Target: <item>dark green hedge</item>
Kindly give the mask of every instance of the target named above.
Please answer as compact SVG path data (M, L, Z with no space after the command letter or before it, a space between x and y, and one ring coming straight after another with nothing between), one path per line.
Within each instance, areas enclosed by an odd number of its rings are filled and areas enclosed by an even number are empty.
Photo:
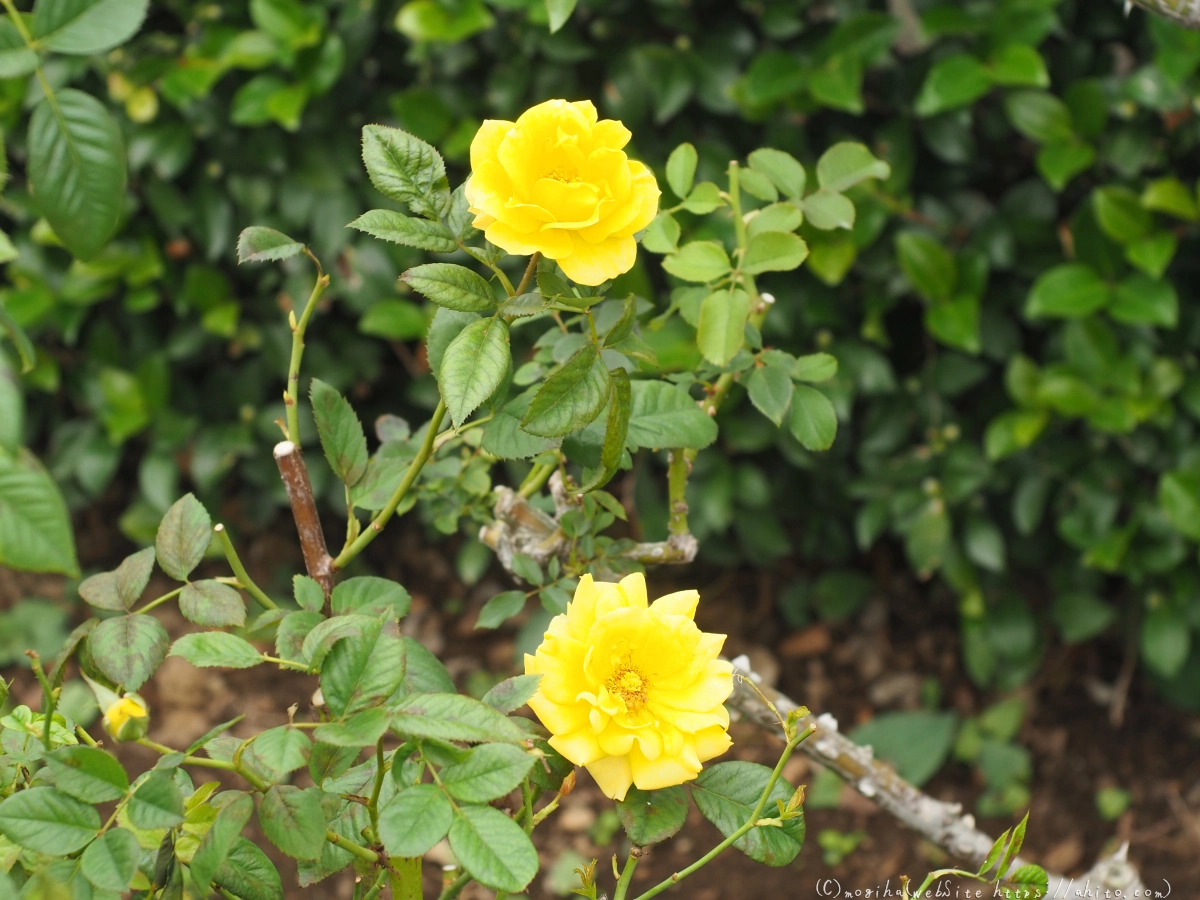
M980 685L1012 686L1032 674L1049 648L1099 636L1135 635L1146 667L1171 699L1200 709L1200 521L1198 247L1200 35L1110 0L978 0L968 3L765 0L583 0L553 35L542 0L161 2L130 42L101 56L52 56L47 77L110 99L128 145L129 179L118 236L86 263L61 250L25 188L28 110L41 90L28 74L0 81L0 115L14 178L3 208L19 256L6 266L3 308L35 337L39 365L22 379L28 402L25 442L40 449L74 508L103 501L114 480L137 485L119 525L132 540L145 540L181 489L236 504L249 524L270 522L283 498L267 446L276 440L289 335L278 309L307 295L307 269L236 270L232 246L241 227L266 223L307 241L333 267L332 308L309 344L310 371L353 398L364 416L429 408L437 396L420 358L427 311L395 279L422 254L374 242L344 227L374 200L357 154L361 125L396 123L438 146L461 178L470 139L482 118L510 118L544 97L590 98L633 130L636 154L659 168L679 141L699 148L701 178L717 179L729 160L768 144L809 162L837 139L862 140L893 167L890 181L854 195L859 217L852 232L802 231L813 252L804 272L761 281L777 300L763 328L765 342L796 353L832 352L841 370L829 391L842 422L832 451L812 455L756 413L737 388L722 417L722 446L701 453L690 490L692 521L707 560L802 570L779 599L789 625L850 614L864 601L863 553L882 553L957 596L967 670ZM681 297L651 252L622 282L663 310ZM678 316L650 337L663 365L686 365L697 355L692 328ZM648 459L633 475L646 536L666 527L661 488ZM338 509L340 490L311 454L317 486Z

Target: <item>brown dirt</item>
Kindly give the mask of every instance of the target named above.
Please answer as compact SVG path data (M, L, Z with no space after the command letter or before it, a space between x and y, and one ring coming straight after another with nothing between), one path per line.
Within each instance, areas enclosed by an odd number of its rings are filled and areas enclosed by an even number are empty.
M1114 682L1122 660L1119 643L1102 641L1075 648L1052 647L1037 678L1022 690L1032 709L1019 738L1033 753L1032 808L1025 855L1063 873L1079 874L1116 841L1131 841L1130 855L1151 888L1168 881L1175 897L1200 896L1200 719L1167 706L1139 675L1133 679L1125 723L1117 730L1085 687L1089 678ZM776 573L711 571L660 570L651 576L652 595L682 586L702 585L701 627L729 633L728 652L749 652L756 668L797 701L834 714L848 728L886 709L915 705L915 686L928 676L938 679L947 705L967 716L998 699L975 690L960 667L953 602L896 577L880 576L880 590L890 601L874 600L854 621L790 634L773 613ZM897 886L901 873L917 877L947 862L945 855L846 788L838 809L810 811L806 845L793 865L769 870L732 850L674 892L691 900L738 900L745 897L816 897L818 880L835 878L844 892ZM372 556L378 572L405 582L415 599L404 629L439 655L461 685L476 671L500 678L516 671L512 628L484 637L473 631L474 618L485 599L505 587L502 573L494 571L472 589L456 581L445 545L429 550L416 526L405 525L375 543ZM244 714L234 733L245 736L285 722L289 705L299 704L298 718L307 717L316 680L261 668L229 672L196 669L181 660L169 659L143 691L154 713L152 739L181 747L216 723ZM582 773L578 788L537 833L544 869L528 892L536 900L550 897L546 874L565 851L600 860L601 885L611 885L610 857L625 853L621 834L601 845L594 844L610 804ZM683 867L720 839L694 808L682 833L650 851L635 873L634 886L641 891ZM253 574L265 584L282 571L298 571L299 553L277 536L256 541L243 555ZM951 761L925 789L972 809L983 788L971 768ZM290 900L349 900L353 882L346 872L304 892L295 887L295 865L268 846L280 867ZM62 597L62 580L0 570L0 610L24 596ZM732 757L774 764L781 742L751 726L735 723ZM112 565L125 551L106 523L94 522L80 550L86 567ZM837 866L826 866L815 836L824 829L866 832L862 845ZM1112 784L1131 791L1133 804L1117 822L1104 822L1094 810L1094 793ZM37 688L26 669L2 671L18 701L37 705ZM120 755L134 772L153 764L153 752L123 745ZM173 637L193 628L170 605L159 610ZM806 763L797 758L785 773L795 783L812 779ZM439 865L426 859L427 896L441 883ZM1016 820L981 820L982 828L996 835ZM195 770L197 781L212 779L212 770ZM467 889L467 900L491 895Z

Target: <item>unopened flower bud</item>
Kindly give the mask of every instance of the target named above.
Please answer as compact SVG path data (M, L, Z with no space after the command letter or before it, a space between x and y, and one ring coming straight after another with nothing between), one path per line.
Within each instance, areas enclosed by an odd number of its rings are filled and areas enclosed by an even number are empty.
M127 694L106 708L103 719L103 727L115 740L125 742L134 741L146 735L149 722L149 711L144 701L137 694Z

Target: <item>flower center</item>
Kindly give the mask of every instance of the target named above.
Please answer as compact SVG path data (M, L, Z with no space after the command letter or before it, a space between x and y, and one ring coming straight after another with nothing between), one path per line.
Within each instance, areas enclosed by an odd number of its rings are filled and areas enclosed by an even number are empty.
M555 166L544 174L543 177L564 183L573 183L580 180L578 172L574 167L564 164L560 164Z
M638 668L629 663L624 663L615 670L605 683L610 693L620 697L624 702L629 715L636 715L646 704L648 686L644 677Z

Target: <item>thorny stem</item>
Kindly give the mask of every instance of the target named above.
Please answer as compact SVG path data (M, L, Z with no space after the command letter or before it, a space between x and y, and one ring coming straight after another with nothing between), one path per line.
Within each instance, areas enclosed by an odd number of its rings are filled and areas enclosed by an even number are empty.
M533 797L533 793L529 783L528 778L526 778L521 785L523 808L523 823L526 834L531 834L534 826Z
M26 654L31 661L31 667L43 691L45 700L42 742L48 752L51 748L50 735L54 712L57 704L58 695L47 679L42 668L39 654L29 649Z
M625 900L631 883L634 871L636 868L641 855L641 849L635 846L631 849L624 868L616 885L614 896L614 900Z
M451 884L447 885L438 898L438 900L453 900L460 894L463 889L471 879L471 875L463 871Z
M355 540L343 550L334 561L334 569L342 570L360 554L365 547L378 535L394 513L407 492L414 482L431 454L435 438L446 412L446 404L440 400L431 417L422 446L406 471L404 476L386 505Z
M542 255L540 250L531 255L529 262L521 280L514 292L513 296L519 296L525 293L535 274Z
M688 515L688 505L686 497L687 480L691 470L691 461L683 449L674 449L669 452L668 483L669 507L669 518L668 527L670 536L685 536L689 534Z
M313 254L307 253L317 266L318 275L307 303L297 322L292 312L292 344L287 381L284 397L285 401L289 441L300 446L298 392L300 367L305 346L304 339L306 328L316 308L318 300L331 281L329 276L323 273L319 262Z
M274 610L280 608L254 582L250 577L241 561L223 524L218 524L213 528L215 533L230 566L238 580L239 584L265 608Z
M796 747L815 730L810 727L789 739L754 809L745 823L714 848L694 863L669 877L639 896L636 900L649 900L676 884L683 879L697 871L738 840L757 826L764 808L780 777L783 769Z
M377 742L375 754L376 770L372 793L368 805L368 811L373 831L378 835L378 802L385 774L383 739L382 735Z
M181 586L151 601L142 607L134 611L134 614L144 614L150 611L182 593L186 586Z

